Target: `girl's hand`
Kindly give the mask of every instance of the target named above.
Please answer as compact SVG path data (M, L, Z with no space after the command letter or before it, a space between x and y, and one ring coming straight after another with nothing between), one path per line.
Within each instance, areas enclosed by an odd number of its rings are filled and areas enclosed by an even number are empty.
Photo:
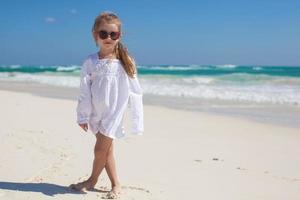
M88 129L88 124L86 123L82 123L84 124L79 124L80 127L85 131L89 130Z

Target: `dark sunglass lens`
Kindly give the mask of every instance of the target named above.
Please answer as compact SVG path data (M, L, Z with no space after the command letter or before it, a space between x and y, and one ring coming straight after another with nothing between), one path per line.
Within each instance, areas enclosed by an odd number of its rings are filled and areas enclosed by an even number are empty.
M112 40L117 40L119 37L119 32L111 32L111 34L110 35Z
M102 30L103 31L99 31L99 36L101 39L105 39L108 38L108 33L107 32Z

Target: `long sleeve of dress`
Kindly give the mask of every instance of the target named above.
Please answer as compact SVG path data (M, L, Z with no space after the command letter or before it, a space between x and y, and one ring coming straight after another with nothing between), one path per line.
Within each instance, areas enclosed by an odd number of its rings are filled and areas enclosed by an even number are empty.
M143 117L144 119L143 110L143 102L142 97L143 99L143 93L138 79L136 75L135 74L134 78L129 78L129 105L130 115L132 122L132 127L131 132L134 134L142 134L144 130L144 122Z
M76 108L77 114L77 123L80 124L84 123L88 123L92 109L91 94L91 75L89 71L89 66L90 62L89 59L86 59L83 64L81 69L80 76L80 88L79 92L77 110Z

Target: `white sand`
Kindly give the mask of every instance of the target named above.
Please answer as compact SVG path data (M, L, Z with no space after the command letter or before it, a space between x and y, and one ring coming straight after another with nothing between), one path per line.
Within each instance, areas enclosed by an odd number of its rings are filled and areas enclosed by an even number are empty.
M123 188L122 200L162 199L179 200L187 199L254 200L260 199L281 200L295 200L300 198L300 129L268 125L241 119L196 112L192 112L145 105L145 136L131 136L115 141L115 154L117 161L118 172ZM88 192L84 194L73 192L67 188L69 184L77 182L89 176L92 167L93 153L95 138L91 133L86 133L80 130L76 123L76 101L41 97L25 93L20 93L0 90L1 109L0 124L0 199L91 199L100 198L106 193L100 192ZM110 185L104 170L95 188L108 190ZM131 124L126 121L127 128Z

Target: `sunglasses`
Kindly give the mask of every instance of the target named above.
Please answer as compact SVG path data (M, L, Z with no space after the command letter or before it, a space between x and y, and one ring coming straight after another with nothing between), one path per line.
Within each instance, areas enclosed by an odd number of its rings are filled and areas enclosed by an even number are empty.
M109 35L112 40L116 40L119 39L120 35L120 32L113 32L115 31L110 32L110 33L104 30L100 30L98 33L99 37L103 40L108 38Z

